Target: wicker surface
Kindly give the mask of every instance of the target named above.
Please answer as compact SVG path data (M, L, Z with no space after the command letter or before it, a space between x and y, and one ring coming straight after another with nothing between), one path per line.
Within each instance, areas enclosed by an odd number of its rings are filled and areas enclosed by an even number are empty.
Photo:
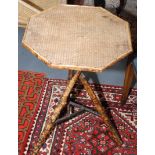
M19 0L18 3L18 21L19 25L26 25L30 17L35 14L40 13L40 11L32 6L21 0Z
M41 8L46 9L47 9L54 6L55 4L56 6L59 2L59 0L28 0L31 2L35 4Z
M23 45L27 48L36 56L50 67L53 67L61 69L70 69L86 71L92 71L96 72L101 71L106 68L110 66L126 56L132 51L129 26L127 22L121 19L102 8L98 7L78 6L63 5L59 5L59 6L49 9L37 15L34 15L30 20L24 35L23 41Z

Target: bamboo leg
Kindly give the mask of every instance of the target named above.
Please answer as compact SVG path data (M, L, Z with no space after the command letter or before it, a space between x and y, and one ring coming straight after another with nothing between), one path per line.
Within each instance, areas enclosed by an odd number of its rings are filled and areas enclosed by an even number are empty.
M72 114L74 111L74 107L71 105L67 104L67 112L68 114ZM70 80L74 75L74 71L73 70L69 70L68 73L68 80ZM69 101L69 98L68 99Z
M107 116L105 108L104 108L99 100L93 91L86 79L84 79L81 75L79 78L83 85L85 89L91 98L93 102L96 109L101 116L101 117L106 125L107 125L109 129L112 133L113 134L113 138L117 143L119 145L123 144L122 143L122 142L119 136L117 131L111 123L111 122L108 116Z
M69 70L68 73L68 80L72 80L70 79L72 78L74 74L72 70Z
M45 142L47 138L50 133L51 129L52 129L57 118L59 117L60 113L64 107L65 107L67 103L67 99L73 87L79 76L81 72L79 71L78 71L69 82L67 87L62 97L60 102L55 109L53 113L53 115L49 116L49 118L45 125L45 126L41 134L40 135L38 142L35 144L34 145L33 151L32 151L31 155L37 155L41 147Z
M132 82L134 78L134 72L133 67L131 63L128 63L127 66L125 73L124 86L122 97L121 102L122 106L123 105L125 104L128 97Z

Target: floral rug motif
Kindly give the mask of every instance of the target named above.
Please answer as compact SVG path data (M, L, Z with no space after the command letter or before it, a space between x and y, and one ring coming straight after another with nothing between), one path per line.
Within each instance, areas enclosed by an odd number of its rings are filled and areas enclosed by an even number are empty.
M109 85L103 85L91 84L91 86L100 99L102 103L106 108L107 113L109 114L113 122L116 126L121 137L123 141L123 145L119 148L117 145L112 139L110 133L101 118L90 113L86 112L66 122L56 126L50 135L46 142L40 150L40 155L137 155L137 144L136 123L137 117L136 113L137 105L137 93L136 88L132 90L128 98L127 103L123 106L119 103L122 95L122 87ZM63 80L48 79L44 87L42 98L40 105L41 105L36 119L35 126L30 134L29 139L25 148L25 154L29 155L32 148L33 143L38 140L38 137L43 128L45 121L49 115L53 113L55 107L58 103L67 85L67 81ZM72 93L74 98L76 96L77 100L76 101L81 103L88 107L93 108L92 102L90 98L86 92L81 85L76 85Z

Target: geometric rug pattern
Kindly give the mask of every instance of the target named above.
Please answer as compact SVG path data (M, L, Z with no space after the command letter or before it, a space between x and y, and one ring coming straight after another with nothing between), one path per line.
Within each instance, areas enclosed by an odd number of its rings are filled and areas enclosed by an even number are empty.
M122 87L118 86L107 85L91 84L92 88L101 101L111 119L111 120L116 127L124 144L120 147L118 147L111 137L111 134L104 123L99 116L96 116L88 112L84 112L83 114L77 116L70 120L60 124L56 126L45 143L40 150L40 155L104 155L137 155L137 132L136 128L137 120L137 90L133 88L128 98L127 102L123 107L120 103L121 98L122 94ZM56 105L59 104L60 99L65 89L67 84L67 80L51 79L45 79L43 84L42 91L40 94L39 107L36 112L37 114L33 123L33 128L31 128L31 132L27 134L29 134L26 145L21 153L29 155L32 148L33 143L37 141L38 137L42 130L44 126L45 122L48 118L48 116L52 114ZM93 109L94 108L91 100L89 96L80 84L76 84L73 90L72 95L73 98L76 97L76 101L80 103ZM79 111L77 108L75 110Z
M37 114L38 110L40 106L40 101L39 103L41 92L44 88L43 86L44 86L45 79L44 77L45 75L41 73L36 73L24 71L19 71L18 74L18 147L19 155L22 155L27 144L28 139L34 123L35 118Z

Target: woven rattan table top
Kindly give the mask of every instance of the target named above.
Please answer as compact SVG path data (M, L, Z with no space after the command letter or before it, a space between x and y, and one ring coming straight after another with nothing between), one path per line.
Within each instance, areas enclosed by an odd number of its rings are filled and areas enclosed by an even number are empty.
M129 25L127 22L112 14L106 10L100 7L81 6L63 5L58 5L31 17L23 38L23 45L33 53L36 56L50 67L61 69L66 69L97 72L101 71L115 63L126 56L132 52L132 47L131 42Z

